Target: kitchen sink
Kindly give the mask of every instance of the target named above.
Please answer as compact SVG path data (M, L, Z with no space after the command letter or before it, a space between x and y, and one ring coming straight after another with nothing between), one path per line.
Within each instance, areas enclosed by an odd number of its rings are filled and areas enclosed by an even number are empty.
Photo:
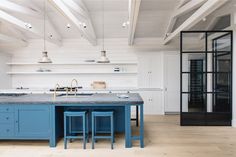
M91 93L76 93L76 95L74 94L60 94L56 96L60 97L88 97L94 95Z
M0 96L11 97L17 97L26 95L28 94L22 93L0 93Z

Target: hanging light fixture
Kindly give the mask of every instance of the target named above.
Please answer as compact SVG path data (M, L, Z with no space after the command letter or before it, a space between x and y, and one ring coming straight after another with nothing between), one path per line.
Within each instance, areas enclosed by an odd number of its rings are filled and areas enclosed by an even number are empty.
M48 57L48 52L46 50L46 0L44 0L44 44L43 42L44 46L44 49L42 53L42 58L37 62L40 63L52 63L51 59Z
M107 58L105 49L104 48L104 0L102 0L102 5L103 13L102 17L103 21L102 30L103 37L102 42L102 48L101 55L98 61L96 62L99 63L110 63L109 59Z

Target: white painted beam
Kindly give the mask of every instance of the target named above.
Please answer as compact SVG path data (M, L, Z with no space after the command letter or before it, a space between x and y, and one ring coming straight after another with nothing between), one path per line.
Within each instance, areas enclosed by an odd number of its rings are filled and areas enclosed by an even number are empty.
M188 2L191 0L180 0L179 5L178 4L177 9L180 8Z
M32 16L42 21L43 23L43 18L44 12L31 1L29 1L25 0L25 1L27 4L26 6L22 6L16 3L12 2L8 0L1 0L0 7L1 8L5 10L22 14L29 16ZM46 17L46 24L47 26L50 30L51 31L47 33L48 35L47 34L48 41L58 45L61 46L62 44L62 39L60 34L59 34L54 26L50 20L49 17ZM51 34L53 37L52 39L50 36ZM36 27L38 26L34 26L32 27Z
M19 43L20 44L23 46L27 46L28 44L25 40L12 37L4 34L0 33L0 41L1 41L13 44Z
M191 0L191 1L187 3L180 8L178 8L175 12L173 16L173 18L176 18L182 16L182 15L194 10L195 9L196 9L203 5L207 0Z
M167 28L164 38L165 40L172 31L177 20L177 18L184 14L185 14L199 7L204 4L207 0L193 0L189 1L189 0L188 1L182 0L175 10L174 13L171 18L168 24Z
M229 0L209 0L203 5L191 16L181 25L172 33L164 40L164 44L167 44L169 42L178 35L181 31L190 29L192 27L195 25L205 17L212 13L214 11L221 6L227 2Z
M0 4L0 8L7 11L12 11L23 14L36 17L38 18L42 17L38 11L31 8L24 7L12 2L8 0L1 0Z
M5 23L0 23L0 29L1 29L0 31L4 34L8 34L10 36L14 36L14 37L22 40L27 42L27 37L18 29L9 24Z
M129 26L128 39L128 43L129 45L133 45L134 41L134 39L136 28L137 23L138 19L140 4L141 4L141 0L129 0L129 22L130 22Z
M85 24L86 22L87 27L84 31L91 32L90 34L91 34L93 38L96 38L96 36L92 22L91 18L89 14L88 10L82 0L79 0L79 6L78 4L73 1L75 0L63 0L64 3L77 13L78 13L78 16L81 20L82 18Z
M96 45L97 43L97 42L96 38L95 38L85 30L86 28L81 27L81 23L82 23L71 11L63 2L62 0L47 0L49 1L66 17L73 23L76 25L80 32L84 37L86 39L93 45Z
M0 11L0 18L2 21L14 26L22 30L22 31L29 32L35 35L36 36L41 37L42 39L43 35L43 32L39 31L39 29L37 29L37 26L32 26L32 28L30 28L30 29L26 27L26 23L23 21L5 12L1 10ZM49 35L48 37L47 35L46 40L52 43L56 44L60 46L61 44L61 40L58 39L53 36L52 39Z

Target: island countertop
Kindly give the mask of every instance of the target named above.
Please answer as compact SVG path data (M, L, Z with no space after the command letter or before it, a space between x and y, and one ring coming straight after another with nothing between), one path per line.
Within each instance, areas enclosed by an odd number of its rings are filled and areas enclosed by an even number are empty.
M53 94L29 94L15 97L13 96L1 96L0 99L0 105L7 104L121 104L125 105L128 104L134 105L143 104L143 100L139 94L137 93L129 93L129 98L119 98L118 95L120 94L112 93L97 93L90 96L86 96L68 97L60 97L58 96L54 101Z

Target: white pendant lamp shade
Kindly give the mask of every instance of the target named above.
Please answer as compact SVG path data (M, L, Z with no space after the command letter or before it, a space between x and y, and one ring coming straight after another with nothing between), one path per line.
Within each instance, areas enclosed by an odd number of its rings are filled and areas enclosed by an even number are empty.
M102 51L101 52L101 56L99 60L96 62L101 63L110 63L109 59L106 57L106 51L104 50Z
M49 58L47 53L49 53L47 51L43 51L42 54L42 58L37 62L42 63L52 63L51 59Z
M42 58L37 62L40 63L52 63L52 61L48 56L48 52L46 50L46 20L45 22L46 18L46 0L44 0L44 44L43 42L44 46L44 51L42 53Z
M102 21L103 19L102 33L103 31L102 35L103 33L103 37L102 40L103 38L102 43L102 49L100 58L97 60L97 63L110 63L109 59L107 58L105 49L104 48L104 0L102 0L103 14L102 19L103 17Z

